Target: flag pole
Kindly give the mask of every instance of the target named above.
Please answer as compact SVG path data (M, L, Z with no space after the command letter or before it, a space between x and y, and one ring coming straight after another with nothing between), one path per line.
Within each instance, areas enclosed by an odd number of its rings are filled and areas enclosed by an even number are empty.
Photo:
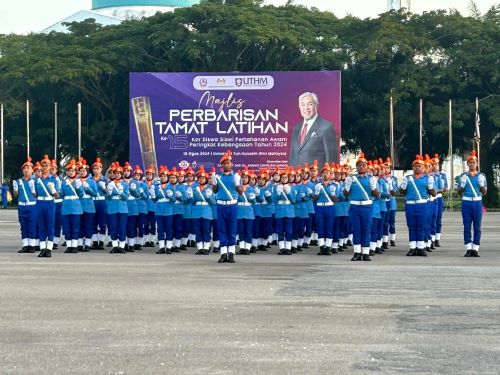
M1 157L0 155L1 161L1 182L3 185L4 181L4 108L3 103L0 107L0 117L1 137Z
M422 142L423 124L423 101L424 100L420 99L419 118L419 153L421 156L423 151Z
M394 170L394 126L393 105L393 98L391 95L390 100L390 147L391 165L391 169Z
M81 154L81 103L78 103L78 160L80 160Z
M58 141L58 105L56 101L54 104L54 151L54 158L58 164L58 161L59 163L57 149L59 148L57 147Z
M27 115L26 119L27 133L27 155L29 158L30 154L30 119L29 108L30 108L29 104L29 100L26 100L26 111Z
M450 175L451 179L450 184L450 190L448 196L448 205L451 211L453 211L453 201L452 201L454 190L454 168L453 145L452 122L452 101L450 98L449 103L449 153Z

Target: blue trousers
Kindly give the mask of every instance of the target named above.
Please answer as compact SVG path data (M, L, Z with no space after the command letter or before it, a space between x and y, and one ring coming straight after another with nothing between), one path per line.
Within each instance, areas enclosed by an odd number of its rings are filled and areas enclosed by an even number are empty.
M347 237L346 225L346 221L347 217L345 216L337 216L335 217L334 226L334 233L333 238L334 242L338 242L339 239Z
M219 241L219 234L218 221L219 220L215 219L211 221L212 233L212 237L213 241Z
M253 225L253 220L251 219L237 219L237 224L239 239L239 241L243 241L249 243L253 242L252 241Z
M36 209L34 204L30 206L18 206L18 219L20 224L21 236L22 239L26 238L37 239L36 222Z
M441 233L442 225L442 219L444 208L444 202L443 197L439 197L436 201L437 201L437 208L436 227L436 233Z
M462 210L461 208L464 230L464 244L472 243L476 245L480 245L481 233L482 210L483 208L482 201L464 201L463 199L462 204ZM474 231L473 238L471 237L472 226Z
M389 233L391 234L395 234L396 232L395 222L396 220L396 210L389 210Z
M155 217L155 212L153 211L149 211L147 215L147 218L146 223L144 227L144 234L147 235L152 235L156 234L156 230L155 225L156 224Z
M316 209L316 216L315 214L317 233L319 239L333 238L334 225L335 213L335 206L317 206Z
M80 223L80 234L79 232L80 238L92 239L93 229L93 225L95 218L95 214L93 213L84 212L81 216Z
M68 215L62 215L63 232L66 240L78 240L79 236L80 230L81 215L77 214L70 214Z
M230 246L236 246L237 220L237 205L223 205L217 204L217 213L219 232L219 239L221 247Z
M211 226L211 220L203 218L192 218L194 219L190 219L192 224L192 228L196 237L196 241L197 243L206 242L210 242L211 238L210 228Z
M56 205L54 201L49 201L37 200L36 209L37 214L38 234L40 241L54 241L55 223L55 215Z
M56 203L55 220L54 229L54 236L56 237L60 237L62 226L62 220L61 216L62 202L58 203Z
M381 211L381 221L377 227L378 229L378 234L377 232L378 239L376 240L382 240L384 233L384 228L383 223L385 222L386 218L389 214L389 211Z
M193 232L192 229L192 219L190 218L183 218L182 225L182 237L188 237L189 234Z
M315 219L315 214L310 213L307 218L305 224L305 236L310 237L313 231L313 223Z
M158 232L158 240L163 240L172 241L174 237L173 234L173 220L174 216L172 215L155 215Z
M418 241L426 241L426 232L428 216L427 209L427 203L420 203L411 205L405 204L405 214L408 228L409 232L409 242Z
M173 238L180 240L183 236L183 218L182 214L177 214L173 215L173 225L172 223L173 229Z
M292 241L293 237L292 233L293 229L293 218L285 217L281 218L275 218L276 230L278 236L278 240L281 241Z
M139 215L128 215L127 220L127 237L131 239L132 238L136 238L137 236L138 222Z
M436 234L436 227L437 209L438 209L436 200L434 200L428 202L428 229L429 235L428 239L430 239L430 236Z
M124 213L117 213L115 214L108 214L107 220L108 226L108 231L110 236L112 240L116 240L125 241L126 239L127 220L128 214Z
M139 213L138 222L138 237L143 237L145 232L145 228L148 218L148 214L144 213Z
M372 223L373 209L372 205L363 205L365 206L351 204L349 212L349 216L352 230L353 234L353 245L360 245L363 247L369 247L370 242L371 228Z
M106 234L107 222L107 206L105 200L95 200L94 203L96 211L93 222L93 235L98 233L104 235Z

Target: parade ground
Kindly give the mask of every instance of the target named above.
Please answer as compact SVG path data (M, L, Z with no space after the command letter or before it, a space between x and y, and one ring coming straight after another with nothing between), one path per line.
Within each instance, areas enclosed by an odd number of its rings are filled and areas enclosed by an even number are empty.
M444 213L443 246L427 257L405 257L408 247L403 213L398 213L397 246L367 262L351 262L352 248L342 254L318 257L316 247L291 256L276 256L277 248L247 256L237 256L235 264L217 264L218 255L194 256L194 249L171 255L156 255L152 248L127 254L108 254L109 250L63 255L64 248L54 251L52 258L38 258L33 254L19 254L19 233L16 210L1 210L0 218L0 374L499 374L500 364L500 213L484 213L481 258L463 258L461 213Z

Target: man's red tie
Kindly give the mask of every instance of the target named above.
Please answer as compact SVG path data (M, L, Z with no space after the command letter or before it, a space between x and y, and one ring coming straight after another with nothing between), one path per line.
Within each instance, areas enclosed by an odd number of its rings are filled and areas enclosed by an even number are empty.
M300 135L300 146L302 146L305 140L306 134L307 136L307 122L304 122L302 128Z

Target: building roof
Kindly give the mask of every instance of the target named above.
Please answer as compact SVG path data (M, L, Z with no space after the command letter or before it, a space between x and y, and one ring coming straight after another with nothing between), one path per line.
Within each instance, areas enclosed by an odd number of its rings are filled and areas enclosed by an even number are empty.
M179 7L187 7L191 6L200 2L200 0L92 0L92 9L96 10L97 9L116 7L144 6L154 6Z
M52 25L41 31L41 32L48 33L53 31L58 32L67 32L68 30L67 26L63 25L63 23L81 22L87 19L91 18L95 19L96 23L106 26L107 25L112 25L121 23L123 20L119 18L103 14L98 12L86 10L82 10Z

